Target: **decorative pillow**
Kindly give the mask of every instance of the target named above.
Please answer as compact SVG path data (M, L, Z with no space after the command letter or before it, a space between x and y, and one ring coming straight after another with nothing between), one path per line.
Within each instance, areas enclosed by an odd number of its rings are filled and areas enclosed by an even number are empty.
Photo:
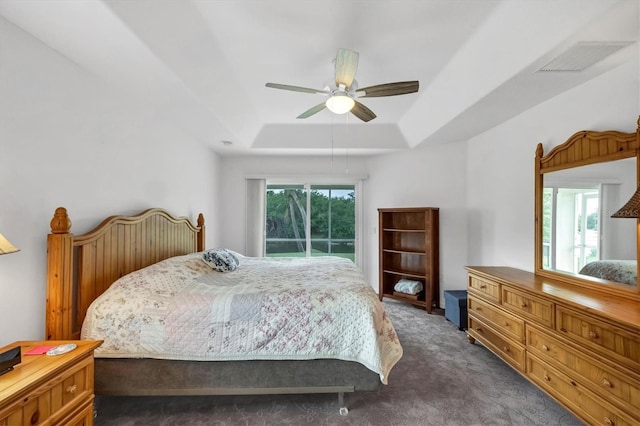
M222 248L218 248L203 252L203 261L213 269L219 272L228 272L233 271L239 266L239 260L235 253L227 249Z
M423 289L423 285L421 281L416 281L405 279L400 279L394 287L394 290L401 293L416 295Z

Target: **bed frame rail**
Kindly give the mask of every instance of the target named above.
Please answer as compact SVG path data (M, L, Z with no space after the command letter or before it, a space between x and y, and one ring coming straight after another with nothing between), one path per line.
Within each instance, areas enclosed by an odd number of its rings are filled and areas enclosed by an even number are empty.
M173 216L163 209L148 209L135 216L111 216L91 231L75 237L71 232L71 222L65 208L58 207L50 224L52 228L47 241L47 283L46 338L50 340L79 339L81 326L90 303L120 277L170 257L205 250L205 228L203 215L199 214L196 227L188 218Z

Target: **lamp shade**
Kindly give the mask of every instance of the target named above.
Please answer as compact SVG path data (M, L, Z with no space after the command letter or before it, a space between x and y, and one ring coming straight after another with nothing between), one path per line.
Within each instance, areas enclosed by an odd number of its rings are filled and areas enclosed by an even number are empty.
M0 235L0 255L7 254L19 251L19 249L14 246L1 234Z
M355 106L355 101L350 97L346 95L342 94L337 94L330 97L325 103L328 109L332 112L336 114L343 114L348 112Z
M615 218L640 218L640 186L638 188L626 204L610 217Z

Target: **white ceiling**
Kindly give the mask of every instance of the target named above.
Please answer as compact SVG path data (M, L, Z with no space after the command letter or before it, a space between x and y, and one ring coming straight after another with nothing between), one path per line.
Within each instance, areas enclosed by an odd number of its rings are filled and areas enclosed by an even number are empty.
M629 60L638 60L638 43L631 44L581 72L534 72L577 42L638 41L639 33L639 0L269 0L0 0L0 15L37 38L79 66L127 94L142 99L162 117L187 130L221 154L322 154L346 148L354 155L406 149L428 144L465 140ZM401 96L359 99L377 114L376 119L364 124L351 114L335 115L325 110L303 121L296 116L322 101L323 96L265 88L266 81L322 89L333 80L333 60L339 47L359 51L360 60L356 78L361 87L397 81L420 80L420 92Z

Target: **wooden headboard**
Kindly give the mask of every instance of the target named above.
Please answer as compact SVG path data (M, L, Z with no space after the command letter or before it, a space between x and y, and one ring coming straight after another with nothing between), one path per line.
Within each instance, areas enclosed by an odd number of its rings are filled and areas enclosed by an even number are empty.
M75 236L71 233L71 222L65 208L58 207L51 221L51 230L47 242L47 290L46 313L46 338L50 340L79 339L82 323L91 302L105 291L117 279L129 273L171 257L201 251L205 249L205 228L203 215L199 214L196 227L188 218L173 216L165 210L156 208L144 211L134 216L110 216L94 229L86 234Z

